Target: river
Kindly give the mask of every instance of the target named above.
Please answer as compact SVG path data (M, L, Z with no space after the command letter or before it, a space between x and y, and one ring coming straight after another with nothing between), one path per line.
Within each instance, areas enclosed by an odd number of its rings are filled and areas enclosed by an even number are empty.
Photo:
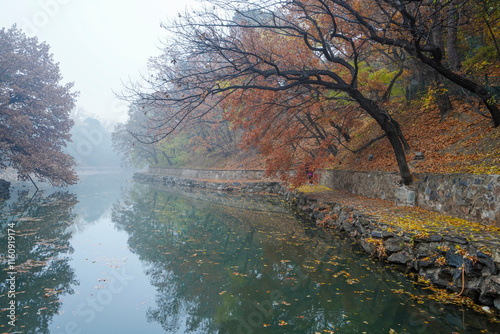
M425 287L408 279L402 272L382 262L372 260L347 238L336 233L311 226L304 218L287 209L279 197L160 189L127 181L128 175L96 173L82 176L80 184L61 191L51 190L35 193L27 187L13 186L10 200L0 203L2 227L0 242L2 261L0 332L15 333L312 333L494 333L499 331L499 325L486 316L463 307L443 304ZM9 254L14 253L17 258L9 263ZM15 310L9 309L10 302L15 303Z

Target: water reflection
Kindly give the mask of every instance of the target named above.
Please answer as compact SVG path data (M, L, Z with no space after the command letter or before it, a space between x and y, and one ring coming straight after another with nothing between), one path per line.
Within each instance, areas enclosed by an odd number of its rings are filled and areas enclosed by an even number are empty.
M141 186L135 186L124 198L122 203L113 207L112 220L129 235L129 247L141 260L151 283L156 289L155 306L148 310L148 320L158 322L167 333L313 333L322 332L361 333L388 333L392 329L399 333L479 332L486 328L495 328L485 317L453 306L446 306L430 301L423 305L397 292L401 289L416 294L425 294L422 290L408 281L402 274L389 270L381 263L374 263L348 241L335 234L329 234L301 224L291 214L233 207L213 204L224 200L213 200L206 194L207 202Z
M421 304L398 291L421 295L427 292L411 283L401 274L369 259L357 247L338 235L309 226L285 209L279 198L149 188L140 184L124 188L123 176L94 175L68 192L38 193L34 196L25 192L13 193L11 199L0 204L2 279L6 273L7 227L11 222L16 225L17 272L17 327L8 327L4 311L0 313L0 332L19 333L285 333L389 333L392 328L398 333L478 333L484 330L494 333L497 326L480 314L430 301ZM7 286L4 278L0 283L0 293L4 302Z
M127 179L131 177L129 171L110 171L79 173L79 183L69 188L71 192L77 194L79 203L75 209L78 218L79 228L85 228L85 224L90 224L96 221L106 213L114 203L118 201L122 195L122 191L127 185Z
M67 231L75 216L73 210L77 202L76 195L66 192L57 192L47 195L39 191L34 195L26 191L20 191L13 199L0 204L0 220L2 224L2 234L0 241L2 276L6 275L8 270L7 261L8 239L6 235L9 225L14 227L16 256L15 262L16 290L15 300L17 304L16 321L24 333L49 333L48 326L54 315L58 313L61 307L60 300L60 295L73 293L73 286L78 283L73 270L67 262L72 251L69 240L72 235ZM0 293L3 301L7 301L8 286L3 278L0 287ZM6 311L2 311L2 332L6 329L7 322ZM9 325L9 330L15 329ZM7 305L3 303L2 308Z

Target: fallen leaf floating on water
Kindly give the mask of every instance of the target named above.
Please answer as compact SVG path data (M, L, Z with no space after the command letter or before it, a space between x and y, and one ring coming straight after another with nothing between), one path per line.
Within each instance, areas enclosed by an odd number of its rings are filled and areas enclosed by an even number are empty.
M332 275L335 279L336 278L342 275L347 278L348 277L351 275L345 271L341 271L337 273Z

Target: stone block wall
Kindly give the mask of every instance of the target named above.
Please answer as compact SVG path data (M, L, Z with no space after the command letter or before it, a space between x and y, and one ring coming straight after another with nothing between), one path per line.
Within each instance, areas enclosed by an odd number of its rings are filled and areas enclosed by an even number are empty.
M393 201L406 205L415 205L430 210L485 224L500 226L500 175L439 174L435 173L421 173L415 174L414 184L408 187L401 186L399 182L400 178L397 172L370 172L335 170L321 170L320 183L330 188L374 198L379 198Z
M319 172L320 176L320 184L336 190L340 190L355 194L361 195L373 198L378 198L392 201L396 201L396 191L400 178L398 173L384 172L362 172L343 170L323 170Z
M133 177L135 182L151 184L157 186L162 186L188 188L194 188L228 192L235 191L253 193L278 193L283 190L281 183L276 181L256 180L243 180L239 181L233 180L228 180L214 181L199 179L187 178L179 176L166 175L162 174L144 173L135 173Z
M265 170L229 170L207 169L195 169L173 168L167 168L149 167L149 173L163 175L175 176L190 179L205 179L228 180L271 180L265 177Z

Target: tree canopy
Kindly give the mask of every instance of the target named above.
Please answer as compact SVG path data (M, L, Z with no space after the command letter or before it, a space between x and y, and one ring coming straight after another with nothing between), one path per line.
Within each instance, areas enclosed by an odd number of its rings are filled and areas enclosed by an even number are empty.
M41 181L47 181L56 186L76 183L77 177L73 169L75 162L71 156L62 152L62 149L70 139L69 132L73 123L69 117L71 110L74 106L77 93L71 91L73 83L62 84L58 64L54 62L53 57L46 43L39 43L36 38L29 38L15 26L9 29L0 29L0 168L12 167L17 170L19 179L28 180L33 175Z
M271 0L260 1L234 0L217 0L198 12L180 14L178 19L164 25L171 35L164 46L164 53L150 62L149 87L129 86L126 98L148 104L161 111L155 118L151 140L161 140L186 124L205 116L215 108L223 108L225 118L244 133L243 141L247 146L256 148L267 157L269 172L299 170L308 165L323 166L351 139L350 132L361 124L357 120L364 115L371 117L383 132L390 143L404 184L410 184L412 180L405 153L409 146L396 119L396 113L385 106L398 80L406 80L399 88L410 99L412 75L418 75L421 84L432 89L444 118L450 110L449 94L455 87L469 94L488 111L479 111L497 127L500 123L497 98L475 79L472 66L462 66L464 55L462 43L467 42L461 35L480 20L484 28L475 31L474 36L483 41L496 40L495 29L490 29L497 18L486 2L481 6L467 0L415 1ZM469 54L479 54L479 49L470 47ZM456 17L469 14L471 19L460 20ZM480 74L495 74L494 69Z

